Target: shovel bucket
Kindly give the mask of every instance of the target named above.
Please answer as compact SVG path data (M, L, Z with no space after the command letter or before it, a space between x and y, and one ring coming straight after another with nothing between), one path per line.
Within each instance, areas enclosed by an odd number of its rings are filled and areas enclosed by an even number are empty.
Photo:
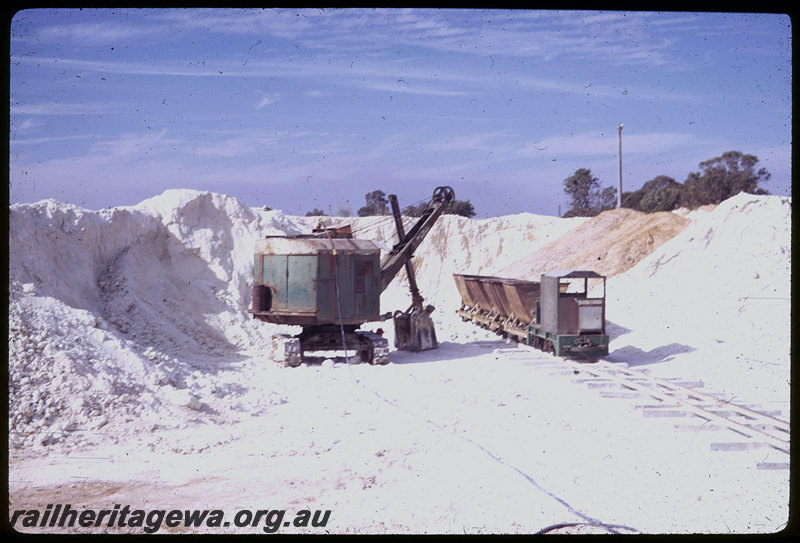
M413 351L421 351L439 348L435 333L434 324L430 315L434 308L429 305L422 311L415 309L405 312L397 311L393 317L395 329L395 347L400 350Z

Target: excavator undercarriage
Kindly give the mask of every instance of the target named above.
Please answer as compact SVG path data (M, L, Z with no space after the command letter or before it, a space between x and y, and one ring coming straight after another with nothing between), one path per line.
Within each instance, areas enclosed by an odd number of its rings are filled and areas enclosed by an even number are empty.
M372 332L354 329L352 325L345 328L343 341L342 332L339 326L333 325L305 327L299 336L293 336L286 334L276 334L273 338L273 348L275 360L285 366L296 367L304 363L304 352L309 351L342 351L357 352L360 361L375 365L381 365L389 363L389 345L387 339L378 334Z

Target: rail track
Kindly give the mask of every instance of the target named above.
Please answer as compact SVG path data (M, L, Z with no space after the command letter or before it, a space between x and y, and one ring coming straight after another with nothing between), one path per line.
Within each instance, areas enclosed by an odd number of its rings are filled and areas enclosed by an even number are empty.
M734 442L728 441L711 444L712 450L733 451L766 448L778 451L779 461L757 463L757 469L789 469L790 439L790 423L782 418L782 413L765 411L758 406L734 404L724 399L725 395L700 391L704 384L698 381L690 382L675 378L660 378L649 375L646 370L631 369L625 364L605 360L583 361L552 357L522 343L505 352L516 359L528 360L532 363L552 363L556 373L571 374L573 381L585 384L590 388L600 389L600 395L611 398L656 400L636 405L647 417L672 417L699 421L683 428L699 431L714 431L727 430L747 439Z

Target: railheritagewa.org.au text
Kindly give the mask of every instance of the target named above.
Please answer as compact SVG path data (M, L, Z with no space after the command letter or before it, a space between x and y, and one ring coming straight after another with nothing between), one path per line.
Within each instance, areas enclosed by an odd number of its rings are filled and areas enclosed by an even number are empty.
M225 528L234 527L241 528L250 527L268 533L274 533L283 528L301 528L324 529L330 520L331 510L300 510L292 515L281 509L239 509L232 516L219 509L156 509L146 510L118 504L106 509L75 508L70 504L48 504L45 509L19 509L10 511L10 525L12 529L23 531L27 528L56 532L62 529L90 528L127 528L140 529L145 533L154 533L165 528Z

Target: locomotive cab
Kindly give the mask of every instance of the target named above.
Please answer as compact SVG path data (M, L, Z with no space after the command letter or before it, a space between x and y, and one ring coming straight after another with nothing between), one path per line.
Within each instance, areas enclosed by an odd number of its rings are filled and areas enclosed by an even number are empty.
M596 355L608 355L608 338L605 334L605 310L606 278L592 271L578 270L555 270L542 275L541 282L539 333L551 343L553 352L560 356L585 356L589 353Z

